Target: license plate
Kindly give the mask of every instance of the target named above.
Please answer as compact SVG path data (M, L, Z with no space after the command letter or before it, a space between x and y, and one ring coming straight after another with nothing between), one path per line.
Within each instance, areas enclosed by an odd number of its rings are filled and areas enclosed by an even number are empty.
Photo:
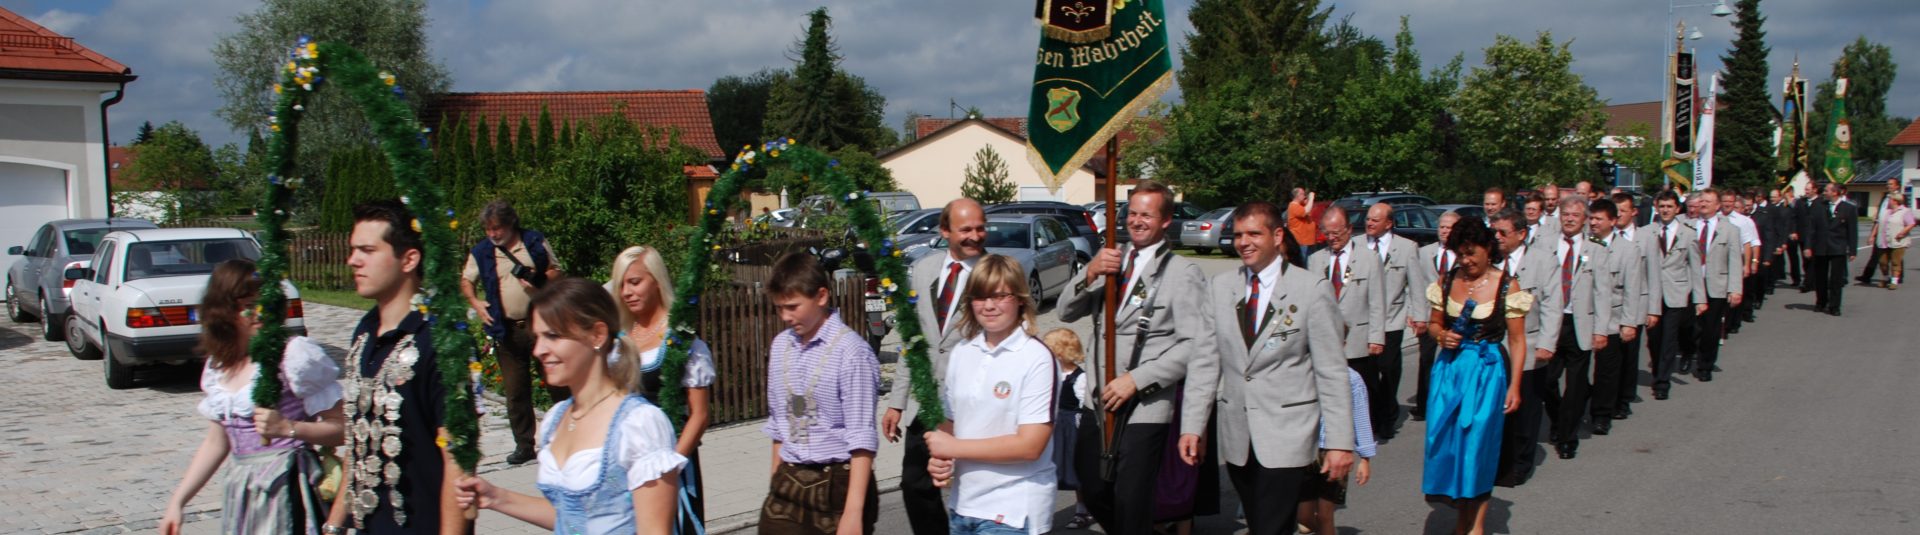
M1232 246L1232 239L1219 239L1219 244L1223 246Z
M866 301L865 307L867 312L878 312L885 311L887 307L886 303L883 300L871 299Z

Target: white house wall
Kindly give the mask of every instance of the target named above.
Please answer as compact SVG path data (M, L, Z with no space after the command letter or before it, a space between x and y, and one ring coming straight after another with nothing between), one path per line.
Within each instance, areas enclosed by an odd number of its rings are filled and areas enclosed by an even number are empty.
M916 146L889 154L882 159L882 165L889 169L901 189L913 193L923 207L938 207L959 197L967 167L973 164L976 152L983 147L992 147L1006 164L1009 179L1022 188L1046 186L1039 175L1028 162L1025 142L979 123L966 123L939 132ZM1094 202L1095 176L1084 168L1073 174L1057 193L1062 201L1078 204Z
M105 167L105 144L100 105L104 95L121 88L116 84L19 80L0 80L0 161L19 163L37 163L69 172L69 218L99 218L108 216L107 174Z

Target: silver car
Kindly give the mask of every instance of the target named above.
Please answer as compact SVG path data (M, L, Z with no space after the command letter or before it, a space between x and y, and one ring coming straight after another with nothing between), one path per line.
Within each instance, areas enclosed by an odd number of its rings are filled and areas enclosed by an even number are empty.
M66 269L87 267L102 237L115 230L144 229L156 228L153 223L138 219L69 219L49 222L36 231L28 245L8 247L8 254L21 257L10 266L6 275L4 291L9 319L18 322L40 321L43 339L58 342L65 337L64 323L70 309L69 296L73 283L62 276Z
M1028 274L1028 281L1037 302L1046 302L1062 294L1075 273L1082 267L1066 226L1055 219L1042 215L988 215L985 244L986 253L1007 256L1015 260ZM936 240L927 247L906 253L909 264L931 254L946 254L947 244L944 240Z
M1203 255L1211 254L1223 238L1231 238L1223 232L1234 208L1228 207L1215 209L1196 218L1181 223L1178 243L1182 246L1190 248Z

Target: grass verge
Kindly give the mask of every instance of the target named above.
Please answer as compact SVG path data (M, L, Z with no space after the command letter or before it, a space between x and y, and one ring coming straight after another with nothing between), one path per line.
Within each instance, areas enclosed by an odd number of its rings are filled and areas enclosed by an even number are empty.
M300 293L301 297L305 302L318 303L349 308L359 310L368 310L375 304L372 300L361 297L353 291L320 289L302 289Z

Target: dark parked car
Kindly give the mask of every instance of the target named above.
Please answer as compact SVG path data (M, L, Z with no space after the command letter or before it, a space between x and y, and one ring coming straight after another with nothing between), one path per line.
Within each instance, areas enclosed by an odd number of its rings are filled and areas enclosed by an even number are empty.
M21 257L7 271L4 289L9 319L18 322L40 320L43 339L58 342L65 337L64 323L70 309L69 295L75 282L62 277L66 269L88 267L102 237L115 230L150 229L156 227L153 223L138 219L71 219L48 222L35 232L29 245L9 247L8 254Z
M1400 205L1394 207L1393 217L1395 225L1393 232L1423 246L1437 241L1437 214L1431 210L1417 205ZM1365 210L1350 211L1347 214L1355 237L1365 236Z
M1095 216L1083 207L1067 203L1047 201L1032 201L1000 204L985 207L984 212L989 215L1013 214L1030 215L1042 215L1066 225L1077 254L1075 269L1089 261L1104 242L1102 234L1095 228Z
M1338 206L1350 213L1358 210L1362 210L1375 204L1383 203L1397 207L1404 205L1432 206L1438 203L1430 198L1422 195L1398 192L1380 192L1374 193L1355 194L1333 201L1333 205Z

